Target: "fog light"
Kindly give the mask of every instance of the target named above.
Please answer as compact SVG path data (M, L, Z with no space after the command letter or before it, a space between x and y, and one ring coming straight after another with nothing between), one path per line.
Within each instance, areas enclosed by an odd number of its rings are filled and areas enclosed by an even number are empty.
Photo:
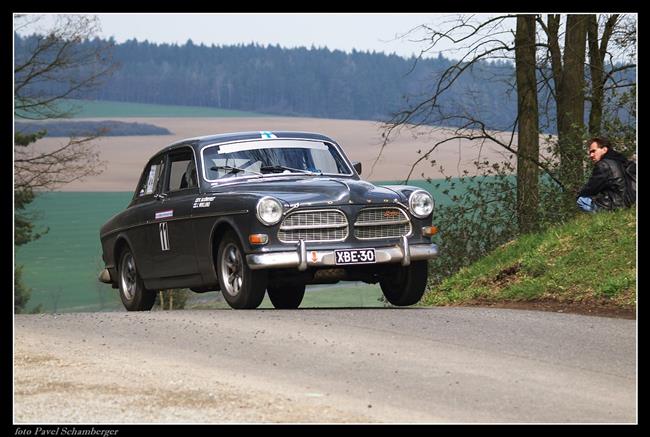
M422 228L422 235L426 237L430 237L434 235L438 232L438 228L435 226L426 226Z
M259 245L267 244L268 242L268 235L266 234L253 234L249 235L249 243Z

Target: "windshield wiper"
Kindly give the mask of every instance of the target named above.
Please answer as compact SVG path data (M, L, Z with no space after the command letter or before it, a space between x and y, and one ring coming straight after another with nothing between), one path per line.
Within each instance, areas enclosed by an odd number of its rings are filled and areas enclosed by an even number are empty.
M279 165L273 165L271 166L263 166L259 169L262 171L277 172L281 172L286 170L298 172L307 174L312 175L321 175L323 171L317 170L318 171L313 171L302 169L298 169L290 167Z
M262 175L262 173L244 168L235 167L226 165L222 166L214 166L209 169L214 171L225 170L230 170L230 173L235 174L242 172L247 172L259 175Z

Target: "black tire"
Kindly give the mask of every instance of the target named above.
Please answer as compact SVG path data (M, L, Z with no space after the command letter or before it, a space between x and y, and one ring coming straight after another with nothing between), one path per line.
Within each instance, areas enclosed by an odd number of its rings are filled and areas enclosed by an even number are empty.
M219 244L217 258L217 273L220 285L224 298L233 309L255 309L260 305L264 297L267 283L267 272L263 270L259 271L251 270L246 263L244 252L237 236L232 231L226 233Z
M428 274L428 263L426 260L413 262L408 267L400 267L395 275L393 275L380 281L380 286L384 295L389 302L396 306L406 306L415 304L421 299L426 289Z
M153 307L156 296L155 291L145 289L144 284L137 270L135 259L129 247L121 253L118 272L119 292L123 304L128 311L149 311Z
M299 307L303 299L305 291L305 284L300 285L272 286L268 286L267 291L269 298L276 309L295 309Z

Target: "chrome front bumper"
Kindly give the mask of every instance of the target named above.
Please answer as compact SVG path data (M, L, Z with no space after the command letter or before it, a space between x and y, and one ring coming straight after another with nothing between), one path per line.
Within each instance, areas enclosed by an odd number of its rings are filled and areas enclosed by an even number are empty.
M307 250L305 243L301 240L295 251L276 252L272 253L252 254L246 256L249 267L254 270L272 268L288 268L297 267L301 272L310 267L326 267L337 266L334 250ZM438 256L438 248L436 244L425 244L409 245L407 238L403 236L399 243L393 247L375 248L376 263L388 263L399 262L404 266L410 265L411 261L430 259Z

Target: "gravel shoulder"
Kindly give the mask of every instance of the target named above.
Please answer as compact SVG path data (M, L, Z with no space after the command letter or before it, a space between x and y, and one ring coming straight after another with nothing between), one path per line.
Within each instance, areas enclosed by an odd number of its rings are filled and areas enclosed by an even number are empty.
M111 351L111 346L94 339L79 342L33 331L17 337L14 358L14 419L16 423L44 423L48 424L71 423L100 424L169 423L257 423L372 422L370 418L345 412L330 406L254 388L247 384L243 374L239 379L217 368L201 368L183 360L170 357L164 359L132 349L127 351Z
M634 423L636 419L636 321L546 312L479 308L453 308L362 309L259 311L208 310L136 313L82 313L22 315L15 316L14 357L14 423L338 423Z

